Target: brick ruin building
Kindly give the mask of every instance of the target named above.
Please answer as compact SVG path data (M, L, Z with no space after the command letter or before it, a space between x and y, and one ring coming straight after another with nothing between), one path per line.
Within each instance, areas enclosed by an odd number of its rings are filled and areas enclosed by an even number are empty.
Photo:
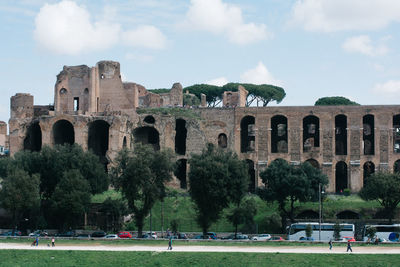
M400 171L400 106L313 106L271 107L244 107L247 91L240 87L237 92L225 92L223 96L223 108L205 108L205 95L201 97L202 107L186 109L182 107L183 92L180 83L175 83L169 93L155 95L139 84L122 82L119 63L110 61L100 61L95 67L81 66L64 67L57 77L54 92L54 106L35 106L32 94L17 94L11 98L11 117L9 121L9 143L11 155L22 149L39 151L43 145L51 145L69 143L78 143L85 149L91 149L99 156L104 164L110 164L121 148L132 147L133 142L141 142L151 144L156 148L171 148L175 150L179 166L173 184L187 189L188 160L192 153L200 153L209 142L224 148L236 151L240 158L247 161L251 179L249 191L253 191L260 184L259 173L277 158L282 158L294 165L307 161L319 168L330 178L327 192L340 192L348 187L353 192L359 191L369 174L380 170ZM170 112L174 106L186 110L179 113ZM153 107L164 107L161 112Z

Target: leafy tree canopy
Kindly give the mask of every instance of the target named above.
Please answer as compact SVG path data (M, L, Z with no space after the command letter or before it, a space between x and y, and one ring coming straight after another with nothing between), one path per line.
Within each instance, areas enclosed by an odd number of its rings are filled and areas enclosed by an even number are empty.
M377 172L368 177L366 183L359 193L360 197L365 200L375 200L379 202L384 208L389 220L391 224L394 217L395 210L400 201L400 174L396 173L381 172Z
M341 105L361 105L357 103L352 101L347 98L340 96L334 96L332 97L326 97L320 98L315 102L315 106L325 106L334 105L332 106Z
M318 192L319 184L324 185L328 184L328 178L320 170L313 167L309 163L305 162L299 166L294 166L282 159L276 159L263 171L260 174L262 181L265 185L265 188L260 188L259 193L262 198L268 201L277 201L282 219L282 227L284 228L286 224L286 218L288 218L294 223L294 205L296 201L302 202L316 200L318 196ZM288 202L290 207L286 207Z
M23 169L31 175L36 173L40 175L40 191L45 199L47 199L51 197L64 172L71 169L79 170L83 177L89 182L91 194L100 193L108 189L109 182L103 166L96 155L89 151L85 152L79 145L75 144L73 145L57 145L52 148L48 146L44 146L40 152L21 151L15 154L14 158L4 163L6 169L13 166ZM0 162L0 176L1 174L2 165Z
M169 93L170 91L170 89L164 88L160 88L158 89L149 89L149 92L156 94L158 94Z
M88 211L91 197L89 183L78 170L72 169L70 170L64 171L62 178L55 188L54 192L50 200L51 206L55 220L60 230L61 229L68 229L69 226L73 228L82 225L84 213Z
M113 184L117 190L121 191L123 196L127 201L129 209L134 213L135 223L138 229L139 236L141 236L145 217L148 215L155 202L164 198L165 194L165 182L172 180L172 173L174 169L174 157L172 151L168 150L160 151L155 151L152 146L139 144L136 144L134 150L122 150L118 155L115 161L115 165L110 172Z
M39 207L39 199L40 201L39 192L39 175L36 174L31 176L23 170L16 168L9 168L7 174L8 175L3 176L3 180L0 185L0 206L1 206L12 214L13 224L16 225L20 220L23 213L26 213L35 208Z
M189 162L190 166L189 178L190 184L189 192L197 208L197 220L205 235L210 225L218 220L223 209L227 207L231 202L238 206L247 189L249 180L246 163L238 159L237 155L229 151L225 151L209 143L207 149L203 151L201 155L193 155Z
M200 104L200 99L196 96L192 94L183 94L183 106L199 106Z

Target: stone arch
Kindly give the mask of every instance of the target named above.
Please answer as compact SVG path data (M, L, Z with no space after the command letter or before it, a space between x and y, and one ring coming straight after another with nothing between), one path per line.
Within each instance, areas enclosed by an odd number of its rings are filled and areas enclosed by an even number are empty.
M341 114L336 116L335 117L335 154L338 155L347 155L347 118L345 115Z
M274 153L288 153L288 135L287 131L288 127L287 118L281 115L277 115L271 118L271 152Z
M241 140L241 152L244 153L249 152L253 152L255 149L255 117L251 116L246 116L244 117L243 117L240 124L241 128L240 132Z
M396 160L398 161L395 161L393 168L393 171L396 173L400 173L400 160Z
M134 139L135 143L150 144L152 145L155 150L160 150L159 137L159 133L155 128L146 126L144 127L140 127L135 129L134 132Z
M97 120L95 121L94 121L89 124L88 139L88 149L90 150L99 157L103 165L107 166L108 164L108 159L106 158L106 154L108 150L109 146L109 132L110 124L103 120Z
M343 161L341 161L337 163L335 169L335 179L336 189L336 193L342 193L344 189L347 189L348 187L348 171L347 164Z
M54 145L58 145L58 144L62 145L66 143L71 145L75 143L75 138L74 127L71 122L67 121L68 120L61 119L54 123L52 128L53 136L53 141Z
M253 193L255 192L256 182L256 175L254 163L252 160L246 159L246 162L248 166L249 182L249 192Z
M312 151L313 148L318 147L319 147L320 140L319 135L319 118L313 115L310 115L303 118L303 151L306 152Z
M336 215L336 218L339 219L360 219L360 214L356 212L349 210L345 210L340 212L339 211Z
M296 219L318 219L319 217L319 213L313 210L305 210L301 212L296 216Z
M393 149L394 153L400 153L400 114L393 116Z
M218 140L218 146L221 148L226 148L227 146L227 138L226 134L222 133L220 135L219 133Z
M364 155L374 155L374 115L369 114L364 116L363 117L363 145Z
M311 159L306 160L306 162L310 163L314 168L319 169L320 167L320 166L317 160L311 158Z
M363 168L363 185L365 186L367 182L369 176L375 172L375 166L373 162L369 161L368 161L364 163Z
M149 115L144 118L144 122L151 124L154 124L155 122L155 118L151 115Z
M185 189L187 189L187 160L185 159L181 159L177 161L177 167L175 171L175 175L180 182L180 188Z
M39 124L39 122L34 122L28 127L27 131L26 136L24 140L24 150L35 151L40 151L42 146L42 133L41 128Z
M186 121L183 119L177 119L176 122L176 126L175 131L176 129L175 142L175 152L180 155L185 155L186 153L186 142L187 136Z

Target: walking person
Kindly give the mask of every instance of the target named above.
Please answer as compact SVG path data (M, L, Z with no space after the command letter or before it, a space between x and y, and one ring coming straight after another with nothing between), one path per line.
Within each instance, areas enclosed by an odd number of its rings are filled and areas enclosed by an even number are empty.
M55 239L53 236L51 241L52 247L55 247Z
M169 238L168 246L168 250L172 250L172 237Z
M35 240L36 242L36 246L38 246L39 242L39 236L37 235Z
M329 248L331 251L332 247L332 239L330 239L329 242Z
M350 252L352 252L351 244L350 240L348 240L347 245L347 251L346 251L347 253L350 249Z

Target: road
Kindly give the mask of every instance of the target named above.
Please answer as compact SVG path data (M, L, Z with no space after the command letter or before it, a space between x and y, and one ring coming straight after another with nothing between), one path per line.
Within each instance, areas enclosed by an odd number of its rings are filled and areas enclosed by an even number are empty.
M167 251L167 243L163 246L123 245L114 246L110 245L62 245L54 247L48 247L47 243L41 242L43 243L36 247L32 247L26 244L16 243L0 243L0 249L37 250L69 250L92 251L141 251L164 252L227 252L268 253L294 253L339 254L347 253L345 246L335 247L331 250L326 246L257 246L183 246L185 245L174 246L172 251ZM380 246L353 246L353 254L400 254L400 247Z

